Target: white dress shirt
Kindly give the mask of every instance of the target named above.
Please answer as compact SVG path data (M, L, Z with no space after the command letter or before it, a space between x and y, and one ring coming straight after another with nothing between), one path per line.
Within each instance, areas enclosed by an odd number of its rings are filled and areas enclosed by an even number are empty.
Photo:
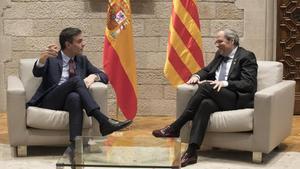
M230 54L228 56L229 58L227 62L226 61L226 65L227 63L226 68L225 81L222 81L224 85L224 87L227 87L228 85L228 81L227 81L230 68L235 54L237 50L237 46L236 48L234 48ZM218 80L221 69L222 64L221 63L217 70L215 74L215 79Z
M223 87L227 87L228 85L228 80L227 82L229 72L233 59L238 47L235 47L231 52L228 57L229 57L228 62L227 60L226 65L227 63L226 68L225 81L221 81L223 82ZM215 73L215 79L218 80L221 69L221 65L223 64L220 64L220 65ZM195 76L200 80L200 76L196 74L192 75Z

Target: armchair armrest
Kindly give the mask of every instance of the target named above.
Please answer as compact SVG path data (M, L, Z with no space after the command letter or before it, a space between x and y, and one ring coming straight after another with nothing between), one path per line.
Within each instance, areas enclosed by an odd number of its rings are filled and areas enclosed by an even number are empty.
M107 114L107 85L101 82L96 82L91 85L89 90L93 97L100 107L102 113Z
M198 85L194 85L182 84L177 86L176 99L176 116L179 117L183 112L188 102L193 95L194 95L198 88Z
M7 86L7 115L9 139L11 145L21 145L25 143L26 139L26 134L25 136L26 130L26 108L25 106L26 102L25 93L25 89L21 80L16 76L10 76L8 77Z
M177 86L176 99L176 117L178 118L183 112L186 107L187 103L197 90L198 89L198 85L193 85L183 84ZM191 124L190 122L183 126L180 133L180 135L182 141L188 143L190 132L190 124Z
M105 114L107 114L107 85L101 82L95 82L90 86L89 90L95 100L100 107L101 112ZM93 134L99 135L99 126L97 121L93 118L92 117L92 122Z
M281 82L257 92L256 92L255 96L254 105L254 126L253 130L254 138L254 144L253 142L254 149L261 150L265 153L268 153L275 147L285 138L289 135L291 130L292 124L292 120L294 109L295 85L295 81L289 80L285 80Z
M8 76L7 87L7 92L8 94L19 95L25 95L25 89L22 82L19 77L15 76Z

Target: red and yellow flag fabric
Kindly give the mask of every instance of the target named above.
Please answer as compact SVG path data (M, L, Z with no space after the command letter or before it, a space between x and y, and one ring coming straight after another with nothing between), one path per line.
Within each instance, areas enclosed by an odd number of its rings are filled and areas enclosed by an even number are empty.
M175 86L183 83L189 80L192 74L200 70L204 65L202 49L202 40L201 36L199 16L195 0L173 0L172 13L170 21L167 54L164 70L164 74L171 84Z
M136 74L136 62L134 48L133 44L132 29L132 20L131 15L130 0L109 0L107 18L107 23L105 33L104 45L103 54L103 64L104 70L107 74L109 78L111 84L116 94L117 100L118 105L126 118L128 119L132 119L135 117L137 110L137 90L136 83L137 85Z

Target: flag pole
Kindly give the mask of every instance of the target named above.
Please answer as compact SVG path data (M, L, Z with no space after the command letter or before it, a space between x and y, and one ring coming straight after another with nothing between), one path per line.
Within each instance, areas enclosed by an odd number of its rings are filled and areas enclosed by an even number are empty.
M119 107L117 101L116 104L116 120L119 120Z

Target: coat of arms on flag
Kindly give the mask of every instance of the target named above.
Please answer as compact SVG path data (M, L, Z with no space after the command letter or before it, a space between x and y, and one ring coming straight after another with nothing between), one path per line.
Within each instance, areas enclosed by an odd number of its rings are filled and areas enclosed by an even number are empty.
M130 22L128 15L130 15L130 12L128 4L126 1L127 0L121 1L113 1L113 2L110 0L109 2L109 6L107 20L107 27L110 31L110 35L114 38L124 29L126 28L126 27Z

